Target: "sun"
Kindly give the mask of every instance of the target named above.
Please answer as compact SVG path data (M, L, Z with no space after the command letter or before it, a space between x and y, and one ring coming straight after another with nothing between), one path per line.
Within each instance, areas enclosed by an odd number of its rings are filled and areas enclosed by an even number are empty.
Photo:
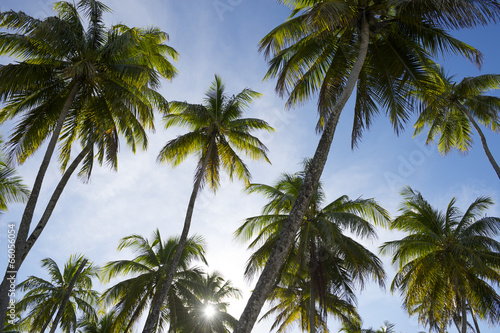
M213 306L211 305L206 305L204 311L205 316L209 318L212 318L214 316L215 312L215 310Z

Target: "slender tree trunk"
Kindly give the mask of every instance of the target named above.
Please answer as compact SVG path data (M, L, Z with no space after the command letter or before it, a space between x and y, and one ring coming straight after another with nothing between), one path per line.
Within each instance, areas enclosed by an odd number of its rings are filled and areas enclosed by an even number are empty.
M71 296L72 291L77 280L84 268L88 261L87 259L84 259L80 265L72 278L66 291L62 302L58 312L52 324L52 325L51 329L49 333L55 333L55 331L63 315L64 311Z
M197 177L193 186L193 190L189 202L185 218L183 229L171 263L168 267L165 280L161 288L161 292L158 294L159 298L152 302L150 311L143 329L143 333L152 333L158 320L163 302L167 296L175 274L183 251L185 247L191 223L196 198L201 186L206 167L209 161L209 156L208 152L202 163L201 169L202 171ZM215 143L213 141L209 145L208 150L209 152Z
M28 238L20 264L22 263L33 246L46 226L51 215L67 183L74 172L80 163L83 159L90 151L90 146L81 151L66 170L63 175L61 179L56 187L46 208L40 220L37 225Z
M480 331L478 323L476 319L476 318L475 314L473 310L469 305L469 309L471 313L471 314L475 327L476 333L480 333Z
M9 299L8 295L9 291L9 282L7 279L11 274L16 274L21 265L21 258L25 257L24 249L25 249L31 223L43 181L58 140L60 132L63 126L66 117L80 88L81 82L75 80L64 105L62 109L55 127L37 175L27 203L20 223L18 227L15 245L15 262L14 267L8 264L4 278L0 287L0 333L2 333L6 315Z
M57 311L57 307L58 306L54 305L54 309L53 309L48 321L46 322L42 328L41 327L40 333L44 333L50 323L50 322L52 318L56 312Z
M466 300L464 296L462 296L461 303L461 310L462 314L461 325L461 333L467 333L467 311Z
M475 120L470 114L466 108L462 105L462 111L465 113L469 120L473 125L478 134L479 134L483 148L488 159L490 163L494 169L499 179L500 179L500 168L490 151L485 137L480 127Z
M273 286L277 277L278 273L288 254L291 245L314 192L317 186L326 162L337 124L342 110L353 91L367 55L369 39L369 26L364 18L361 24L360 43L360 47L356 61L350 73L344 89L340 97L337 101L327 121L314 156L308 169L302 186L284 227L251 295L234 331L236 333L250 333L265 302L267 297Z
M311 277L310 284L310 294L309 315L309 333L316 333L316 329L315 325L316 321L315 322L316 317L316 313L315 298L316 297L314 283L312 278Z

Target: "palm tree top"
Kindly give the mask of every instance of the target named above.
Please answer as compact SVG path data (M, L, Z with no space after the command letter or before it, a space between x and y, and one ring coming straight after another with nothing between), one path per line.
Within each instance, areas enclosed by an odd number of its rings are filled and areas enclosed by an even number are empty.
M254 99L260 97L260 93L247 88L235 95L229 97L225 92L225 86L219 76L215 74L215 79L206 93L202 104L191 104L186 102L174 101L169 104L169 110L164 116L165 127L178 126L189 128L190 132L168 142L158 156L158 162L169 162L176 166L182 162L191 154L196 154L199 159L195 180L202 177L202 184L207 183L215 192L220 182L220 168L225 169L232 180L233 175L247 183L250 179L250 173L246 165L236 153L236 150L242 152L248 157L254 160L263 159L270 163L267 153L267 147L255 136L249 133L256 130L264 130L270 132L274 130L267 122L256 118L242 118L243 113L249 106Z

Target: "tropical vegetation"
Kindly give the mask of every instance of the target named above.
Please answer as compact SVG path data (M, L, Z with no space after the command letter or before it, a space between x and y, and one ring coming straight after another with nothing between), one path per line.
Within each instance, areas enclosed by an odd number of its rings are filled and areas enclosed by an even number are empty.
M207 333L251 333L257 321L268 321L270 331L332 332L335 321L343 333L395 333L397 325L390 316L377 330L367 326L356 300L368 284L384 287L387 278L382 259L374 253L380 233L384 239L379 254L389 257L396 270L389 290L400 297L406 315L415 317L414 331L480 333L483 325L497 326L500 322L500 219L493 205L496 189L488 193L477 177L482 171L468 167L469 159L459 166L466 171L447 189L431 183L433 204L408 185L402 192L402 206L394 219L373 197L374 192L388 208L399 199L377 180L397 154L392 141L382 145L369 141L369 154L377 155L347 166L349 149L362 148L360 142L380 113L390 118L386 132L401 134L408 124L414 124L414 136L426 132L426 144L436 143L443 156L457 150L463 154L470 152L477 137L499 180L500 172L495 156L500 122L500 74L457 73L456 77L446 74L441 61L452 55L480 69L486 60L480 50L457 38L457 31L500 21L499 0L281 0L291 15L276 26L275 12L269 27L263 17L258 48L267 62L260 76L274 87L286 109L315 105L311 121L283 117L260 93L245 87L247 78L235 71L230 84L241 92L231 95L217 74L200 103L194 103L197 84L205 84L206 73L181 64L184 90L160 90L163 82L177 77L177 51L167 44L169 35L153 23L138 11L135 18L147 28L112 22L116 17L103 0L55 1L54 15L8 10L0 13L0 125L9 132L0 143L0 218L6 218L7 265L0 289L0 332L128 333L132 332ZM178 45L185 51L196 49L201 63L228 58L232 63L215 70L225 76L238 65L253 71L255 63L224 37L246 29L221 31L224 11L236 14L237 1L210 1L222 21L205 20L214 26L203 32L190 18L160 15L179 42L180 31L170 24L180 21L192 37ZM118 170L118 154L123 141L130 150L126 162L138 151L154 146L156 161L177 167L185 161L195 161L193 185L165 171L140 177L130 171L96 195L92 185L82 192L70 185L75 172L84 183L101 176L101 166ZM250 256L240 276L256 282L249 295L224 277L219 265L230 266L232 282L245 261L230 250L230 233L241 222L234 236L247 244ZM111 258L99 247L98 265L83 255L70 255L78 245L95 252L94 243L115 232L120 253ZM298 151L307 156L300 172L282 174L273 184L251 183L251 170L260 169L259 177L273 177L277 165L285 169ZM318 147L278 147L271 124L304 146L311 142L301 134L315 125L319 138ZM424 175L414 168L405 185L418 178L424 184L449 170L432 165ZM427 157L406 147L408 158L399 155L394 169L422 163ZM87 206L82 196L94 196L106 205L106 218L91 216L99 207ZM225 180L241 179L248 202L234 196L234 185ZM232 302L248 297L246 306L236 318ZM42 267L34 274L25 272L42 252ZM67 237L66 228L85 233L85 242ZM116 200L125 189L133 191L134 203ZM158 113L168 135L154 134ZM40 239L53 242L53 248L33 249ZM458 197L448 203L436 198L451 191ZM131 224L119 218L121 213L140 217ZM218 234L215 251L204 240ZM256 29L241 34L242 46ZM473 201L464 212L459 209L462 200ZM328 157L333 162L327 176L323 175ZM147 155L136 155L141 171ZM146 228L155 229L150 238L142 235ZM217 267L207 266L215 252ZM351 143L341 147L344 132ZM135 10L131 2L119 10ZM259 6L266 2L251 2L243 6ZM211 37L199 44L199 35ZM96 219L100 224L89 237ZM34 172L28 161L39 165ZM34 185L27 188L21 177ZM168 4L176 9L186 4ZM56 206L64 211L57 217Z
M299 325L303 331L316 332L316 325L321 332L327 332L327 316L332 315L345 322L360 320L355 308L355 285L362 287L371 278L383 287L385 275L380 259L352 237L372 240L376 235L372 222L381 226L389 221L388 213L373 200L360 198L353 200L344 195L325 205L325 194L320 183L316 189L284 264L273 290L268 297L272 304L270 309L262 318L275 318L272 328L277 328L277 332L283 332L296 321L300 321ZM250 277L260 271L268 259L286 222L303 184L306 170L295 174L283 174L274 185L250 184L247 192L263 194L269 200L263 209L263 215L248 218L240 228L236 231L236 235L245 240L251 240L249 248L254 251L248 262L245 274ZM306 169L311 161L305 161L304 165Z
M153 129L153 108L166 108L166 101L156 90L159 86L161 77L172 78L177 71L166 57L177 58L177 52L164 43L169 36L157 28L130 28L122 24L106 29L102 15L111 10L105 4L94 0L82 0L76 3L61 1L53 4L57 15L40 20L21 12L8 11L0 13L0 27L9 31L0 33L0 56L15 56L20 62L0 66L0 100L5 103L0 111L0 122L16 119L16 124L7 144L9 155L19 163L23 163L39 149L44 142L49 142L18 228L15 246L15 271L17 271L43 230L71 174L81 165L80 176L89 179L92 170L94 158L116 169L120 134L124 135L133 152L138 147L145 149L147 145L146 129ZM40 221L32 231L31 226L40 191L50 162L58 143L61 168L64 173L52 196ZM7 272L0 287L0 322L5 318L8 286ZM75 140L81 145L80 151L70 163Z
M500 296L496 290L500 285L500 243L495 239L500 232L500 218L483 215L494 202L488 197L480 197L473 201L463 214L455 205L457 201L452 198L445 211L436 210L419 192L407 187L402 193L403 199L401 214L393 220L391 227L407 234L403 239L384 243L381 248L383 252L392 254L392 262L399 268L391 285L391 290L400 292L403 298L403 305L410 315L417 314L420 322L434 331L439 332L446 331L449 325L455 322L460 333L468 332L468 318L487 320L491 323L497 323L500 316Z

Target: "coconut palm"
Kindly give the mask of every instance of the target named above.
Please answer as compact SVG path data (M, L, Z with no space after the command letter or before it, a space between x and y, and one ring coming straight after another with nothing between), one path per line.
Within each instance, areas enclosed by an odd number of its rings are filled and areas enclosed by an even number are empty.
M500 218L492 217L481 217L493 203L489 197L478 197L467 209L463 215L455 205L453 198L444 212L435 209L423 197L420 193L408 187L402 192L403 200L400 214L392 223L392 228L407 233L405 238L385 243L381 248L383 253L391 253L393 262L399 269L391 285L391 291L399 290L403 298L403 305L409 314L418 314L419 321L430 329L441 332L459 315L461 323L459 331L465 333L467 329L467 308L474 314L495 325L500 315L500 296L496 290L500 284L500 243L494 239L500 231Z
M187 156L195 153L198 157L198 161L192 193L189 202L179 243L178 251L182 250L190 228L196 198L199 191L206 183L215 193L220 183L220 176L221 168L227 171L231 180L234 176L248 183L250 176L250 172L241 158L237 154L237 150L254 160L263 159L269 162L266 153L267 149L261 141L250 133L256 130L273 130L265 121L254 118L241 118L243 112L255 98L261 95L249 89L245 89L233 97L226 96L225 87L220 77L216 75L215 79L206 94L204 104L190 104L186 102L171 102L169 113L164 116L166 128L177 125L189 128L191 131L168 142L162 149L158 157L159 162L171 162L175 166L185 160ZM143 333L151 333L153 326L159 315L162 301L167 294L173 278L179 255L175 255L169 271L162 295L157 303L153 305L144 328Z
M160 233L157 229L150 240L138 235L133 235L123 238L120 242L118 249L130 248L138 255L131 260L120 260L107 263L102 270L103 281L108 282L113 278L124 275L130 277L112 286L103 293L103 300L105 305L115 305L117 328L121 331L128 332L152 302L158 298L166 279L166 272L171 264L179 242L179 238L171 238L167 240L162 240ZM192 237L187 240L177 268L177 276L184 277L188 274L198 273L189 266L198 259L205 263L204 243L201 237ZM166 316L160 316L154 326L159 329L166 326ZM162 306L167 314L168 310L162 301Z
M500 177L500 169L489 148L484 134L478 122L495 132L500 132L500 97L485 95L487 91L500 88L500 75L490 74L464 78L459 82L455 82L452 76L446 75L442 67L435 70L435 83L430 90L417 92L420 103L420 112L415 127L415 134L420 134L428 125L427 143L432 142L437 137L437 145L440 152L446 155L454 148L462 152L468 152L472 147L473 135L472 126L479 136L484 150L499 179Z
M56 314L60 312L60 326L63 332L75 332L79 315L78 311L88 317L95 317L94 307L97 303L98 293L92 289L92 279L97 277L98 268L88 261L81 255L71 255L62 272L54 259L48 258L42 260L42 267L48 270L50 281L32 275L18 285L18 289L26 294L16 305L16 309L26 314L22 321L27 322L31 332L44 332L50 325L54 331L58 323Z
M145 130L153 127L153 107L165 108L166 102L156 91L160 83L160 77L172 78L176 72L167 57L176 58L177 52L163 43L169 37L157 28L139 29L118 25L106 29L103 20L103 14L111 10L101 2L93 0L82 0L75 4L63 1L55 3L54 8L58 15L40 20L21 12L6 11L0 13L0 27L8 31L0 33L0 56L15 56L20 62L0 67L0 99L6 103L0 113L0 122L14 118L18 120L8 143L11 157L21 163L37 151L43 142L48 141L47 148L18 229L16 245L16 272L43 229L71 173L82 163L81 176L89 177L95 156L100 163L105 162L116 167L116 152L118 148L118 135L124 134L128 144L135 152L136 146L145 148L147 143ZM58 141L60 142L60 157L62 169L66 171L54 193L40 223L33 229L34 233L29 235L32 219L44 177ZM4 278L1 289L0 319L4 318L7 285ZM80 141L81 151L69 166L74 141Z
M318 110L321 117L317 127L323 131L301 192L291 213L287 224L240 318L236 333L249 333L254 324L291 245L322 173L341 112L356 86L356 102L354 110L353 145L357 143L364 128L368 128L379 111L379 105L385 109L396 131L400 130L409 117L410 103L406 96L413 86L425 86L428 82L424 69L428 64L430 55L446 52L460 54L475 62L479 62L481 57L477 50L451 37L444 29L450 28L469 27L499 19L500 7L496 1L426 0L282 0L293 8L292 16L284 23L272 30L260 43L260 48L270 60L270 67L266 77L278 77L276 89L279 95L286 96L288 107L299 104L314 96L318 96Z
M78 333L122 333L125 331L118 331L115 318L116 314L114 310L107 311L100 311L96 317L85 318L78 323Z
M210 333L210 332L223 333L229 333L238 320L227 312L229 304L227 301L231 298L239 298L241 295L241 291L233 286L229 280L225 280L218 272L208 273L203 273L194 275L189 279L180 280L179 283L184 290L183 296L187 312L180 318L178 324L181 332Z
M352 200L344 195L324 206L325 196L320 182L311 201L277 280L278 284L268 297L276 305L265 316L279 312L273 327L279 327L278 331L282 332L296 320L300 319L302 328L314 333L317 322L325 332L327 314L332 314L344 321L356 319L357 315L354 307L355 297L353 289L355 282L362 287L367 279L374 278L382 287L385 275L380 260L362 245L343 233L348 231L362 238L375 238L375 230L369 221L381 224L388 222L388 213L372 199L360 199ZM288 217L304 181L305 171L294 174L284 174L273 186L261 184L251 184L247 191L261 193L270 200L263 208L263 215L248 218L236 232L237 237L247 240L254 238L249 247L255 250L248 262L245 273L247 277L253 276L264 266L284 227ZM306 170L309 162L305 162Z

